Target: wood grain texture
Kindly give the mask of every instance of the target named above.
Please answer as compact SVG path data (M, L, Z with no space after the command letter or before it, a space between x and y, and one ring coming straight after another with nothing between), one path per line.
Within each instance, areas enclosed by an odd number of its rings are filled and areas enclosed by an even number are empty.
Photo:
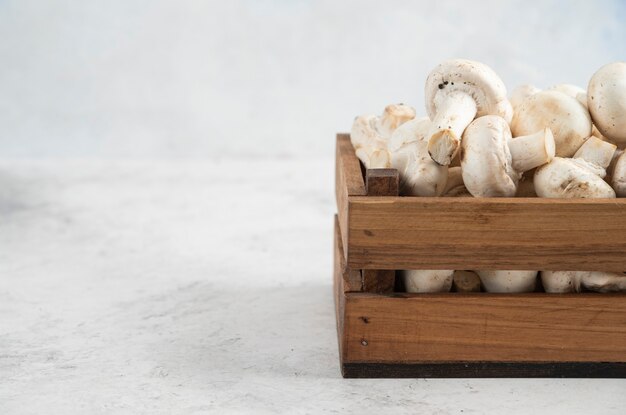
M355 154L354 149L351 143L349 134L341 134L337 134L336 149L335 183L336 201L337 205L339 222L341 226L342 239L344 246L347 246L348 238L348 198L351 196L360 196L367 195L359 161Z
M339 275L342 280L343 292L359 292L363 291L363 279L360 270L349 269L346 264L341 237L338 218L335 214L334 221L334 259L335 275Z
M481 292L481 282L479 276L475 272L471 271L460 270L456 270L453 275L452 290L454 292L460 293L471 292Z
M366 190L367 196L399 196L399 175L397 169L366 169Z
M334 238L334 272L333 285L336 321L338 344L338 348L340 359L340 364L344 359L345 347L347 338L344 331L345 311L345 292L346 288L344 284L345 278L344 273L347 269L345 263L345 258L341 244L341 236L339 228L339 224L337 215L335 215ZM341 366L342 373L343 375L343 366Z
M395 285L395 270L361 270L362 280L362 289L361 291L370 293L387 294L393 293Z
M393 169L366 169L366 190L367 196L398 196L399 192L399 176L397 170ZM363 284L362 291L373 293L393 293L395 285L395 270L379 270L365 269L361 271Z
M553 377L562 378L626 378L626 363L608 362L561 362L557 363L535 362L519 363L497 362L437 362L412 364L366 363L346 363L342 365L342 373L345 378L496 378L510 377L541 378Z
M487 198L367 197L349 197L347 208L349 212L347 252L349 267L356 269L490 269L591 270L620 271L626 270L626 199L592 199Z
M522 294L453 293L439 294L401 294L386 296L361 293L348 293L345 298L344 343L344 363L413 363L438 362L626 362L626 294L576 294L554 295L540 293Z

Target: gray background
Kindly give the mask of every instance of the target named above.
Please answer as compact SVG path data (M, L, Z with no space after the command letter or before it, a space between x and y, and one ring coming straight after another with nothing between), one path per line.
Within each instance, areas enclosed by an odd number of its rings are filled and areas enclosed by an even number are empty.
M404 101L423 111L422 84L429 69L445 58L460 56L485 61L498 71L509 86L530 81L542 87L562 81L584 85L599 65L626 57L625 7L623 2L427 2L181 1L59 1L0 0L0 414L389 414L625 414L626 379L342 379L340 375L332 289L332 265L334 132L348 129L355 114L380 111L386 103Z
M188 157L332 155L334 132L348 129L355 114L380 111L386 103L407 102L423 112L423 82L429 70L441 60L452 57L465 57L489 63L501 76L509 88L528 82L544 87L563 81L584 86L593 72L602 64L626 58L626 1L430 1L426 2L374 1L280 1L48 0L0 0L0 157L47 157L184 158Z

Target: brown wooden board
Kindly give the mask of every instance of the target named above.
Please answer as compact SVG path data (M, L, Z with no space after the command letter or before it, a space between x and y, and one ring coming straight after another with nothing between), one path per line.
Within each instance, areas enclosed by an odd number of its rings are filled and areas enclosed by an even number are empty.
M348 204L348 232L347 253L349 266L358 269L508 269L626 271L626 199L511 199L387 197L350 197Z
M335 298L341 367L344 377L626 377L626 294L572 294L558 295L541 293L519 294L458 293L430 294L405 294L379 295L364 293L345 292L343 285L346 268L340 242L340 231L336 221L335 236L335 262Z
M348 135L343 134L337 138L337 198L339 219L348 265L354 269L509 269L626 271L626 199L462 198L366 196L361 169Z
M472 271L460 270L455 270L453 276L452 291L460 293L469 292L481 292L481 282L479 277L476 273Z
M346 277L348 270L345 263L345 257L343 251L341 240L341 233L339 227L338 217L335 214L334 239L334 274L333 283L334 297L338 343L340 362L342 362L344 354L346 337L344 335L345 307L345 292L347 288L343 282L350 279Z
M398 171L394 169L368 169L366 172L366 192L368 196L398 196L399 192L399 178ZM362 291L373 293L389 293L393 292L395 284L395 270L382 270L364 269L361 271L363 284Z
M334 216L334 223L335 235L338 235L334 239L334 258L335 276L341 277L341 285L344 292L359 292L363 291L363 280L361 270L354 270L347 268L343 251L344 252L340 235L339 224L337 215Z
M359 161L355 154L354 149L351 143L349 134L337 134L336 149L335 183L336 197L336 201L338 209L338 217L341 225L342 239L345 246L348 240L348 198L351 196L360 196L367 195Z
M366 275L384 270L409 269L490 269L595 270L622 271L626 269L626 199L565 200L528 198L511 199L433 198L378 196L394 186L394 171L364 173L347 135L339 135L337 143L337 202L339 212L335 227L335 298L342 373L347 377L497 377L501 376L626 377L626 294L547 294L539 292L525 294L453 293L431 294L368 294L362 277L360 288L354 273ZM368 186L374 190L368 196L364 179L379 177Z
M346 349L344 362L409 363L441 361L452 362L626 362L626 297L622 295L600 294L579 294L553 295L542 293L518 294L490 294L486 293L404 294L388 296L359 293L347 293L345 301L344 333Z

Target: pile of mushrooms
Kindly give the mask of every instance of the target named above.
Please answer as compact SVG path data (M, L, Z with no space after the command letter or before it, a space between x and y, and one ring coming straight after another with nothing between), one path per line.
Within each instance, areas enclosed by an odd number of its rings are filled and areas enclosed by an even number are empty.
M415 109L405 104L388 105L381 115L357 116L351 129L351 140L357 155L366 168L396 168L400 174L400 194L411 196L476 197L611 198L626 196L626 62L617 62L603 66L591 77L587 90L571 84L559 84L543 90L531 85L523 85L514 89L509 99L503 82L492 69L482 63L461 59L451 59L440 64L427 76L425 90L425 107L427 116L417 118ZM544 291L554 293L589 291L603 292L626 291L626 273L518 270L475 270L462 275L464 279L475 277L484 291L503 293L531 292L537 288L539 275ZM404 270L399 273L407 292L449 292L459 271L454 270Z

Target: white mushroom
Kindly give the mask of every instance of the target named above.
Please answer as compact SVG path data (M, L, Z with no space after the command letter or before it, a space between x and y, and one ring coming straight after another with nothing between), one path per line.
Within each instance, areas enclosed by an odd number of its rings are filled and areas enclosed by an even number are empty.
M591 134L592 128L591 120L588 111L576 99L557 91L542 91L528 97L518 108L513 117L511 124L511 129L514 137L531 134L546 127L550 128L554 136L557 157L571 157Z
M391 166L391 156L387 147L387 143L393 131L399 126L405 122L415 117L415 110L407 105L401 104L394 104L386 107L381 116L368 115L356 117L352 126L351 133L351 141L355 149L357 157L362 161L366 168L387 168Z
M400 278L403 280L406 292L413 293L424 293L445 292L449 292L452 285L454 270L406 270L404 271L400 271Z
M558 84L546 89L549 90L555 90L563 93L575 99L579 102L588 110L587 96L587 92L582 88L575 85L569 84ZM592 135L600 138L605 139L594 124L592 127ZM539 93L539 90L535 91Z
M539 197L550 198L615 198L615 192L602 178L606 174L604 169L598 166L581 159L569 159L556 157L549 163L537 169L534 178L534 185L536 193Z
M620 151L619 155L620 154L615 163L611 172L612 174L610 180L611 185L616 193L617 197L626 197L626 151Z
M403 104L392 104L385 107L383 114L377 119L377 129L384 138L389 139L394 131L403 124L415 118L416 114L415 109L410 106Z
M431 123L427 116L406 122L394 131L389 142L389 149L391 153L391 167L398 170L400 178L400 188L401 194L416 196L438 196L442 194L447 180L447 168L434 162L428 153L426 135L430 128Z
M592 77L588 85L587 98L588 108L594 123L603 136L616 143L626 143L626 62L616 62L601 67Z
M547 90L553 90L558 91L578 100L586 109L587 107L587 102L586 91L582 88L578 86L571 84L558 84L551 87L547 88Z
M479 275L483 287L487 292L494 293L516 293L531 292L535 290L538 271L518 270L476 270L475 272Z
M580 271L541 271L541 278L543 286L546 292L551 293L563 293L580 292L584 289L597 292L611 292L626 291L626 276L622 273Z
M605 142L595 137L591 137L588 144L582 146L576 154L576 158L571 159L556 157L549 163L538 168L534 177L534 187L538 196L548 198L615 198L615 192L603 179L606 174L606 167L610 164L615 148L613 144Z
M511 139L511 132L507 123L502 117L490 115L475 119L465 130L461 147L461 162L463 181L468 191L475 197L513 197L517 189L517 185L522 173L549 162L554 156L554 140L550 131L546 128L527 136Z
M529 97L542 90L530 84L525 84L517 87L511 91L510 102L515 113L522 103Z
M510 122L512 115L512 108L506 96L506 88L501 80L492 69L482 63L461 59L454 59L443 62L431 71L426 80L425 97L427 114L432 121L432 128L428 136L428 150L432 158L441 165L449 165L459 148L459 144L464 130L474 118L491 114L500 116Z
M614 155L617 148L617 146L611 143L606 142L595 136L591 136L576 152L573 157L582 159L588 162L592 163L605 169L609 166L612 161Z
M465 186L463 181L461 168L462 167L458 166L448 168L448 175L446 183L443 191L442 196L447 197L470 197L472 196L469 192Z

